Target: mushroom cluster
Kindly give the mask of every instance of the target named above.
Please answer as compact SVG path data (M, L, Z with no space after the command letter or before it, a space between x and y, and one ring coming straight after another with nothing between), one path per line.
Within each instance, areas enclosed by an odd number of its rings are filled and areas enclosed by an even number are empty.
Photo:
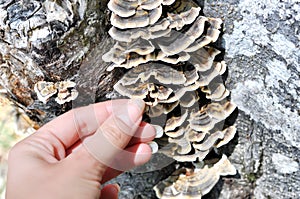
M103 60L112 64L106 70L112 70L117 67L128 69L126 73L114 86L114 90L121 95L130 98L139 98L144 100L148 106L145 111L144 120L163 127L163 134L155 140L159 147L158 152L170 157L179 162L190 162L191 168L181 167L171 176L158 184L154 189L158 198L199 198L208 193L217 182L220 176L227 175L232 175L237 172L224 154L217 162L208 161L208 154L218 153L217 149L232 140L236 132L235 126L226 123L226 119L230 117L236 108L229 98L230 93L225 87L223 77L226 70L226 63L217 58L221 52L212 45L218 40L222 23L220 19L201 16L199 7L191 1L159 0L155 1L149 0L109 0L108 8L112 11L111 20L112 27L109 31L110 35L116 42L109 52L103 55ZM161 10L169 10L165 13Z
M162 199L170 199L168 198L177 199L201 199L201 197L209 192L218 181L221 176L230 175L234 175L236 172L236 170L228 160L226 155L223 155L221 159L211 167L208 167L207 165L200 169L196 168L195 169L185 168L181 168L175 171L171 176L164 180L158 183L154 188L157 196Z
M67 80L66 81L62 81L54 83L52 82L40 81L36 83L34 87L34 91L35 91L39 100L46 104L49 99L53 96L56 95L55 100L58 104L63 104L67 102L69 102L76 99L78 95L78 91L74 88L77 84L71 81Z
M162 8L160 1L155 1L151 10L144 10L144 7L137 1L130 1L130 6L135 6L133 12L129 9L120 11L121 3L125 6L127 1L110 1L108 5L112 12L111 18L111 22L113 26L109 31L110 36L117 41L113 48L102 57L104 61L113 63L107 70L112 70L116 67L123 67L128 69L152 61L162 61L171 64L176 64L190 60L192 54L208 44L217 40L219 35L222 22L220 19L210 18L199 16L200 11L200 7L192 7L188 10L178 14L168 13L166 18L162 18ZM183 33L178 31L185 29L187 25L191 26ZM171 4L171 1L162 1L162 5L167 2ZM204 29L206 24L208 24L208 28ZM154 2L145 0L144 2ZM153 7L157 5L159 7Z

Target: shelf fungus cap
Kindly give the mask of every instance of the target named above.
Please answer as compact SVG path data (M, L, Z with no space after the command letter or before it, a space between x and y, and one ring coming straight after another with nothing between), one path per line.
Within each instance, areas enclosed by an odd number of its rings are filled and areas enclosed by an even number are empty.
M223 135L224 133L223 139L216 143L218 144L214 145L218 148L226 144L231 141L234 137L236 133L237 130L235 126L231 126L227 128L222 131Z
M155 192L158 198L165 199L171 198L174 199L180 199L184 198L189 199L201 199L203 195L204 195L211 191L211 190L219 180L220 176L228 175L232 175L236 174L236 169L232 165L224 154L221 159L212 167L208 167L207 165L200 169L196 168L197 169L181 168L179 171L177 170L168 178L162 181L154 187Z
M36 92L38 99L39 100L46 104L49 98L57 93L57 90L53 82L39 81L34 86L34 91Z
M188 110L184 110L186 111L180 116L174 117L176 116L174 116L170 118L166 121L165 128L164 127L165 132L172 131L176 129L176 128L180 126L185 122L187 117L188 117Z
M183 26L193 23L198 16L201 9L200 7L192 7L190 10L183 12L179 14L168 13L168 18L170 21L171 22L170 27L171 29L176 28L176 30L179 30L183 28Z
M192 147L189 139L188 138L188 137L185 133L183 136L176 138L170 138L167 140L171 143L175 143L177 146L176 152L179 154L188 154L192 149Z
M72 88L76 86L76 83L71 81L70 81L66 80L68 81L64 81L56 82L55 85L56 89L58 89L58 91L67 90L68 88Z
M174 0L163 0L162 4L165 5L170 5L174 3L176 1Z
M173 84L177 85L182 84L186 81L186 79L183 73L178 72L178 71L167 66L163 64L155 63L150 63L146 64L140 65L127 72L119 81L122 85L130 85L141 82L142 83L147 83L147 82L151 83L150 78L152 77L159 83L163 85L168 84Z
M64 90L59 91L57 97L56 96L55 100L58 104L62 104L72 101L76 99L78 95L78 91L74 89L70 90L72 91Z
M221 101L228 97L230 93L228 89L226 89L225 85L223 83L219 83L216 87L217 88L211 88L211 86L207 87L202 87L201 90L202 92L206 93L206 98L215 101Z
M36 83L34 87L34 91L37 93L38 99L44 103L48 103L46 102L50 99L49 98L57 94L55 101L60 104L65 104L63 103L69 102L76 99L78 95L78 91L74 88L76 85L76 83L68 80L65 81L62 81L54 83L52 82L40 81Z
M74 88L76 85L76 83L68 80L66 81L62 81L55 83L55 87L56 87L58 91L57 96L55 99L55 101L59 104L63 104L71 101L76 99L78 95L78 91L75 89Z
M110 0L108 4L108 8L113 12L119 16L122 17L129 17L135 14L137 6L139 5L137 0L132 0L134 1L128 0Z
M223 104L217 103L212 103L207 105L203 107L199 111L190 113L190 117L188 120L191 128L197 131L207 131L212 130L216 123L223 121L235 110L236 107L237 106L228 101Z
M108 4L108 8L113 12L119 16L122 17L128 17L132 16L137 13L136 12L137 9L152 10L162 5L171 5L176 0L110 0Z
M178 106L179 102L180 101L175 101L177 102L169 103L159 103L155 106L149 106L148 110L147 111L147 115L150 117L157 117L163 114L167 114L172 111L172 110Z
M179 162L188 162L201 161L208 155L209 151L210 150L204 151L196 150L192 153L184 154L179 154L177 150L178 150L178 145L175 143L169 143L167 146L169 147L164 147L159 150L159 153L161 153Z
M220 31L219 29L221 28L222 20L217 18L208 18L207 21L210 25L210 26L207 30L207 31L206 35L202 35L193 43L184 51L189 52L193 52L209 44L210 43L216 42L219 37L220 33Z
M114 13L112 13L111 18L111 24L116 27L122 29L129 29L134 28L145 27L149 25L151 25L157 22L161 16L162 14L162 7L160 6L150 11L149 11L141 9L136 10L135 14L132 16L127 18L123 18Z
M219 131L216 132L208 136L203 142L198 144L199 143L193 143L193 147L196 149L203 151L210 150L214 145L218 139L220 139L224 138L224 133L223 133Z
M164 53L168 55L172 55L177 54L183 51L193 44L197 38L201 36L204 30L205 22L207 18L200 16L196 21L188 30L187 32L183 33L181 33L176 31L172 31L168 36L158 39L158 44ZM188 25L190 21L185 21ZM193 10L193 9L194 8L190 9ZM169 26L172 27L172 25Z
M170 21L166 19L163 19L148 27L137 28L129 29L120 29L113 26L109 31L110 36L114 39L118 41L125 42L131 42L136 39L141 38L148 40L153 39L154 39L168 35L171 31L169 27L170 23Z

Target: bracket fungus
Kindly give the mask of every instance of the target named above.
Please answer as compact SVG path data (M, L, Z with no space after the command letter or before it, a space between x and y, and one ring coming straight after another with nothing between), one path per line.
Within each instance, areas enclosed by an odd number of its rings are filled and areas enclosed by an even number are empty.
M54 83L52 82L40 81L36 83L34 87L34 91L36 92L38 99L39 100L46 104L49 99L53 96L56 95L55 100L58 104L63 104L71 101L76 99L78 95L78 91L74 88L77 84L73 82L68 80L66 81L62 81Z
M236 170L232 164L231 164L227 158L224 154L221 159L211 167L209 167L206 165L202 168L197 168L193 169L187 168L183 168L176 171L169 177L158 184L154 188L157 196L162 199L201 199L203 195L207 194L214 186L219 180L220 176L231 175L236 174Z
M109 0L108 7L111 12L111 28L108 33L117 43L101 58L106 62L111 63L106 70L110 71L117 67L125 68L127 72L114 86L114 91L129 98L139 98L144 100L147 105L144 115L146 119L160 126L159 134L156 138L155 151L172 158L178 162L189 162L195 165L203 165L199 167L179 167L170 177L160 182L154 189L158 198L200 198L211 190L221 176L228 175L233 175L237 172L224 154L219 161L213 163L207 154L218 153L216 149L228 143L236 135L236 128L231 124L226 124L227 119L237 107L230 100L230 92L226 87L222 76L225 72L227 67L224 61L220 61L220 51L212 45L218 40L221 32L222 19L202 16L200 12L201 8L191 1L159 0Z

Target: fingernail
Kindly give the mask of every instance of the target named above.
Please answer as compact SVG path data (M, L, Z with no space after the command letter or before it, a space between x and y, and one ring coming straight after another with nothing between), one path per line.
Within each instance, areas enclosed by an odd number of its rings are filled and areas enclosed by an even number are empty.
M130 134L135 132L136 128L138 128L138 125L140 121L142 117L143 110L145 106L143 100L139 99L131 99L125 104L119 104L113 105L113 113L116 118L120 121L123 123L118 125L123 132L130 132ZM134 132L131 132L131 129L133 129ZM123 125L123 127L119 126L122 125Z
M132 104L138 105L137 106L141 111L143 111L145 107L145 103L142 99L136 98L132 98L134 99L130 99L129 103Z
M157 143L153 141L146 143L150 146L152 153L153 154L157 152L158 152L158 148L159 148Z
M114 183L116 184L113 184L117 194L118 193L120 192L120 185L118 183Z
M157 125L151 125L155 128L156 134L155 138L161 138L162 137L164 132L163 133L163 128L161 126Z

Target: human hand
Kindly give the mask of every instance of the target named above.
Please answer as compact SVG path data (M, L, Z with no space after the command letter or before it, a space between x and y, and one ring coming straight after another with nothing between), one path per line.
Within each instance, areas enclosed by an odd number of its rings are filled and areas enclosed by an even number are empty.
M107 185L100 190L102 184L124 171L145 163L151 158L151 149L146 143L152 140L155 136L155 130L151 125L141 121L143 110L146 104L141 100L112 100L72 110L60 116L43 126L38 131L17 144L10 151L8 162L8 171L6 195L7 199L74 199L114 199L118 198L118 185Z

